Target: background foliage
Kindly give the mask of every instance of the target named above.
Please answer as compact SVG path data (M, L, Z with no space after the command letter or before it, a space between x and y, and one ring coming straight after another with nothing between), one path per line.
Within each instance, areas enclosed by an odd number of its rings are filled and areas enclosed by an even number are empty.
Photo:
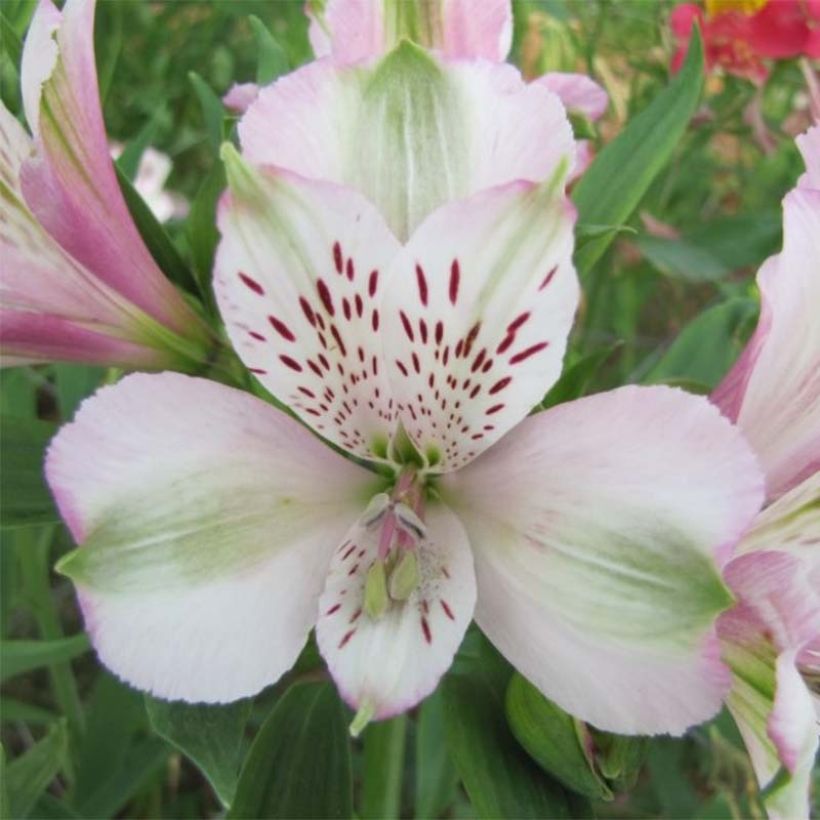
M733 724L726 714L679 740L626 741L588 731L530 690L473 627L441 688L408 717L369 727L359 741L350 742L345 731L351 716L327 682L314 646L309 644L293 673L252 700L220 708L163 704L125 687L98 666L82 631L71 587L50 569L70 545L41 479L42 449L56 428L96 386L119 375L98 368L57 365L5 371L2 382L2 645L2 738L5 755L0 814L13 817L207 817L229 810L229 816L432 817L763 817L753 777ZM592 138L600 159L574 193L580 211L578 262L586 295L563 378L545 399L546 405L628 382L677 382L704 393L715 385L738 353L757 315L752 274L780 242L780 200L802 170L791 138L808 124L807 102L796 65L780 63L763 90L730 76L707 76L703 92L697 54L676 84L670 85L669 3L649 0L529 0L517 3L514 59L530 77L548 70L582 70L604 83L611 96L611 109L595 131L581 122L578 129ZM234 81L268 80L310 59L301 0L148 3L138 0L99 3L96 41L105 116L111 137L127 146L119 168L132 178L142 149L153 145L174 159L168 186L190 202L189 217L166 225L171 244L156 224L146 224L153 252L165 254L164 269L210 304L208 276L214 243L213 207L222 183L216 148L233 126L218 100ZM18 48L33 7L29 0L5 0L2 6L2 97L12 110L19 111ZM640 160L632 170L621 166L633 154ZM642 127L635 114L653 105Z

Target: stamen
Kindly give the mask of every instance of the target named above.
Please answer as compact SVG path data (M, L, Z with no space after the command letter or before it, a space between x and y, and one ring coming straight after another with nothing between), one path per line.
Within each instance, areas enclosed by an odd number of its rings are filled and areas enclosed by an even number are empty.
M407 551L402 556L398 563L390 574L389 583L389 593L391 598L396 601L402 601L407 600L418 585L420 578L417 558L413 551Z
M365 586L363 610L371 618L375 620L381 617L387 609L389 602L384 563L380 560L376 560L371 566L367 573Z
M352 738L356 738L372 720L375 714L375 707L373 703L370 699L365 699L361 704L349 727L349 732Z
M408 533L417 540L423 540L426 536L426 527L420 517L409 507L402 503L397 503L394 508L394 512L399 528Z
M372 498L364 512L362 518L362 524L369 528L380 522L391 505L390 497L385 493L379 493Z

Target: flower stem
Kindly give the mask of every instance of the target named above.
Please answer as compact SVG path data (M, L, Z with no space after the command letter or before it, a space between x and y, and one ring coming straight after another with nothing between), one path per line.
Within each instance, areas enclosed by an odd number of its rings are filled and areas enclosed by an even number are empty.
M400 817L402 782L405 749L406 715L401 715L395 718L370 725L364 735L364 783L360 816L364 820L396 820Z

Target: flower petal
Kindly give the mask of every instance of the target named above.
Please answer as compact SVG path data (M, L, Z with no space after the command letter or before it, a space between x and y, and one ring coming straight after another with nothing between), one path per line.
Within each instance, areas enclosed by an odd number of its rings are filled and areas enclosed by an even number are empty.
M399 247L380 215L360 194L331 184L310 181L282 171L260 170L244 164L232 149L225 152L230 190L220 209L219 224L222 235L215 266L215 290L230 337L239 355L265 386L322 435L353 453L368 457L383 457L396 423L382 356L380 309L389 266Z
M715 616L732 601L714 566L714 555L733 544L761 504L763 481L743 437L705 400L668 388L627 387L562 405L528 418L499 444L463 470L442 477L442 496L464 523L475 555L479 597L475 618L484 632L519 670L562 708L602 729L627 734L679 733L716 713L728 686L728 674L719 662L713 624Z
M762 788L769 785L784 766L786 775L775 784L764 801L771 817L808 817L808 796L811 773L818 745L815 713L811 695L796 666L797 657L820 633L820 559L815 545L813 553L795 554L771 551L753 552L736 558L726 567L725 577L739 603L719 618L718 627L724 657L733 672L733 685L726 702L737 722Z
M378 554L379 530L358 524L350 530L333 556L325 588L320 601L316 635L319 648L343 697L354 708L371 707L374 719L383 719L409 709L433 691L439 679L448 669L472 618L476 595L474 570L467 537L459 520L445 507L435 504L425 515L427 536L416 549L421 582L404 602L391 601L383 614L374 620L364 610L365 584L368 572Z
M374 66L338 68L323 60L296 71L263 90L238 126L244 154L252 162L280 166L307 176L348 184L365 194L380 209L396 235L404 241L425 217L444 202L516 179L539 181L551 179L564 168L564 180L574 161L574 147L571 129L559 99L543 87L525 84L516 69L479 60L442 64L425 52L405 42Z
M315 620L317 602L329 556L362 505L376 490L373 475L330 451L291 418L252 396L208 381L168 373L154 376L134 375L86 400L73 422L60 431L47 453L46 474L61 513L81 547L62 561L60 567L76 584L89 633L102 662L124 680L160 697L193 701L226 701L250 695L277 679L294 662Z
M767 479L768 497L776 498L820 468L820 329L816 307L820 302L820 268L816 261L820 255L820 191L797 189L788 194L784 202L784 247L782 252L764 265L758 276L762 305L758 326L744 353L714 394L713 399L729 417L737 422L759 456Z
M550 72L533 81L536 84L542 85L557 95L567 109L572 112L577 112L594 121L600 118L606 111L609 102L607 92L597 83L586 75L574 73Z
M98 280L66 253L37 222L25 203L20 186L20 168L32 152L31 140L9 110L0 101L0 197L3 207L0 231L0 337L4 365L43 361L67 360L145 368L171 367L179 363L152 330L156 324L116 292Z
M384 3L379 0L329 0L319 15L307 5L311 22L309 32L311 44L317 57L332 55L337 62L354 62L377 56L390 49L404 37L441 52L444 56L452 58L484 58L498 62L503 61L510 48L512 36L512 9L510 0L484 0L479 4L466 0L404 0L398 3Z
M560 190L519 182L474 195L468 199L441 207L420 226L393 265L385 305L385 353L393 390L405 429L429 464L438 470L452 470L464 465L527 415L557 379L580 291L572 262L574 212Z
M21 76L27 118L35 136L37 155L26 163L22 172L22 187L28 205L44 227L65 250L93 274L165 326L200 343L208 343L208 332L157 266L140 237L119 188L108 148L99 100L93 44L94 0L68 0L60 13L49 0L40 0L24 48Z

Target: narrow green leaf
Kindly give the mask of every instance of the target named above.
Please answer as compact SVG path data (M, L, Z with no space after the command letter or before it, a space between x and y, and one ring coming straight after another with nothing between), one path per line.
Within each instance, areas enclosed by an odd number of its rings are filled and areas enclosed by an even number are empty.
M54 381L60 413L63 420L71 420L79 404L97 388L106 374L106 369L99 367L67 363L65 364L52 364L51 369L54 375Z
M548 777L520 746L509 729L504 712L504 694L509 675L509 669L484 652L477 662L463 659L443 683L448 748L474 809L481 818L559 818L571 816L566 794L560 784Z
M52 424L34 419L1 415L0 420L0 461L2 465L0 472L0 527L12 527L54 522L58 520L57 512L43 475L43 459L46 446L57 430Z
M12 818L7 783L7 766L5 750L0 744L0 818Z
M607 800L612 799L612 792L597 772L590 748L584 748L589 736L586 727L547 698L534 686L519 674L515 672L507 689L506 708L509 724L515 737L538 764L570 789L594 799Z
M231 804L236 787L245 728L252 708L252 700L244 700L225 705L211 705L161 701L146 696L145 703L149 719L154 730L192 760L208 779L222 803L227 807Z
M753 299L735 298L711 307L699 315L689 323L643 379L647 383L654 383L687 380L703 384L712 390L718 384L741 352L745 339L745 332L756 315L757 307Z
M689 282L699 282L718 281L730 273L731 269L706 248L701 247L686 239L673 239L648 235L644 235L635 240L635 244L649 261L663 274Z
M130 140L117 160L116 163L125 176L133 183L136 177L141 159L145 151L155 138L162 120L167 116L167 112L160 106L143 126L134 138Z
M69 637L55 640L5 640L0 642L0 681L4 681L15 676L31 670L70 660L83 654L89 650L90 644L88 637L84 632Z
M127 749L122 763L109 778L100 781L92 795L76 810L83 818L102 818L115 817L143 786L165 766L171 749L163 739L148 736L137 741Z
M38 799L64 765L68 746L68 735L65 721L59 721L51 727L47 735L31 747L20 757L7 763L5 774L5 785L7 790L9 807L9 818L23 818L28 816Z
M2 51L7 55L15 69L19 71L22 49L22 41L14 29L4 13L0 10L0 43L2 43Z
M224 107L220 99L206 82L195 72L189 72L188 76L200 103L202 111L207 134L213 150L217 153L223 140L223 122L225 114Z
M219 240L219 233L216 227L216 211L219 198L226 185L224 166L219 162L203 181L192 203L191 208L186 224L186 230L194 271L199 283L199 290L210 305L212 298L211 284L214 254Z
M629 123L623 131L597 155L574 189L573 198L578 210L580 224L599 225L623 225L638 205L653 181L670 159L699 103L703 81L703 50L700 35L696 33L691 39L687 58L681 70L666 89L645 109ZM586 276L616 235L609 232L586 243L576 254L576 264L581 276Z
M415 761L415 817L419 820L441 816L445 810L453 801L458 781L458 774L449 755L445 737L445 707L442 693L440 689L423 701L419 710L416 728Z
M198 294L197 282L167 233L121 169L115 164L117 178L131 216L144 242L158 266L173 283L191 294Z
M325 682L294 684L279 700L262 726L245 761L229 818L348 818L352 816L352 775L350 749L345 712L333 686Z
M393 719L372 724L364 732L364 781L360 816L366 820L396 820L400 817L402 782L405 752L406 716L401 715Z
M543 410L561 403L573 400L585 396L589 385L603 365L622 344L618 342L587 354L566 367L560 378L547 394L540 405Z
M288 72L290 67L286 54L274 36L258 17L251 15L248 20L256 38L258 55L256 82L260 85L265 85Z
M19 721L34 725L50 723L58 719L58 715L48 709L12 698L2 697L0 701L0 718L4 722L12 722Z

